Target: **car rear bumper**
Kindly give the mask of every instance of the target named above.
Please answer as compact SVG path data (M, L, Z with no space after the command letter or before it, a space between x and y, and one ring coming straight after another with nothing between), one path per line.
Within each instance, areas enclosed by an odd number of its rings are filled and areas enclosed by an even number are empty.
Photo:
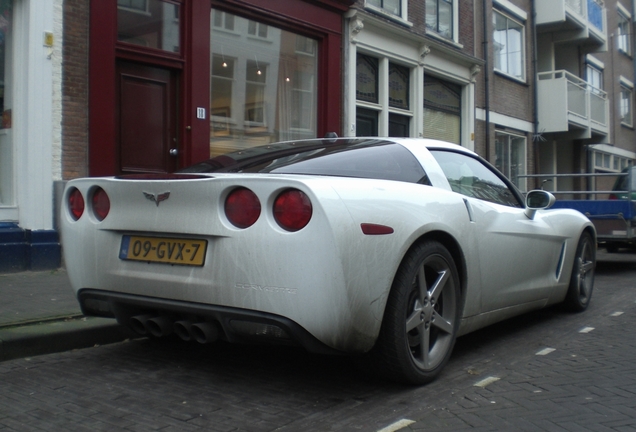
M294 321L276 314L230 307L189 302L105 291L94 289L80 289L78 293L78 299L83 313L87 316L114 318L121 324L131 328L141 335L166 336L175 332L184 340L197 340L203 343L219 339L234 343L268 343L300 346L310 352L325 354L341 354L343 353L325 345ZM208 338L186 337L195 335L183 329L194 325L198 329L210 329L214 335Z

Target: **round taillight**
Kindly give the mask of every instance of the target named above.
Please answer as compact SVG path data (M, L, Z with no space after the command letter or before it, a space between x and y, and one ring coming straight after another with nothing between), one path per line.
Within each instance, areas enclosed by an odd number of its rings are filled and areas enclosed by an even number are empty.
M74 220L78 220L82 215L84 211L85 207L85 203L83 197L81 193L77 188L73 188L73 190L69 193L68 198L68 206L70 213Z
M312 206L308 196L300 190L290 189L279 194L274 203L274 215L275 219L280 226L286 230L294 232L302 229L308 224L312 216Z
M94 213L96 218L100 221L104 220L108 214L110 210L110 201L108 196L105 191L101 188L97 188L93 193L92 198L92 205Z
M225 204L225 214L229 221L235 226L239 228L247 228L254 224L259 218L261 211L261 205L259 200L255 193L248 189L242 187L233 190L226 199Z

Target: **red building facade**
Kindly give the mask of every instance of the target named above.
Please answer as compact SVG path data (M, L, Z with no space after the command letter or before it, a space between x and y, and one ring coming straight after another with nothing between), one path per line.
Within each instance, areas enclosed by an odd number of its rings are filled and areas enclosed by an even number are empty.
M331 131L341 135L342 101L342 16L352 2L348 0L122 0L103 1L67 0L64 11L65 35L75 40L84 34L88 40L87 50L65 49L64 113L68 123L64 128L64 178L140 172L170 172L217 154L281 140L320 137ZM88 72L88 80L80 78L82 69Z

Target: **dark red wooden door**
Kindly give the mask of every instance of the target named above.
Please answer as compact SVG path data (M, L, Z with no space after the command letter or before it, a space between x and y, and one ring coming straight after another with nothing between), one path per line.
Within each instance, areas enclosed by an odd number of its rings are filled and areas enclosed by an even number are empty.
M176 169L179 149L177 137L177 79L176 72L160 67L144 65L127 61L117 61L117 108L118 144L117 149L119 165L119 173L155 172L160 173L172 172Z

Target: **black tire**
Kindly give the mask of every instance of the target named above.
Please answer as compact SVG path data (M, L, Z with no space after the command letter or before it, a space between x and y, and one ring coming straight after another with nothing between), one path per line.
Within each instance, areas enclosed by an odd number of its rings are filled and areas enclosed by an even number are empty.
M411 384L425 384L435 379L441 372L450 357L455 341L461 317L460 299L461 295L459 277L453 258L443 245L435 241L426 241L415 246L404 259L397 273L390 292L379 337L373 352L377 370L390 379Z
M593 289L596 260L596 246L592 237L588 232L584 232L581 236L578 243L573 265L568 291L563 305L569 310L576 312L584 311L589 305L591 298Z

